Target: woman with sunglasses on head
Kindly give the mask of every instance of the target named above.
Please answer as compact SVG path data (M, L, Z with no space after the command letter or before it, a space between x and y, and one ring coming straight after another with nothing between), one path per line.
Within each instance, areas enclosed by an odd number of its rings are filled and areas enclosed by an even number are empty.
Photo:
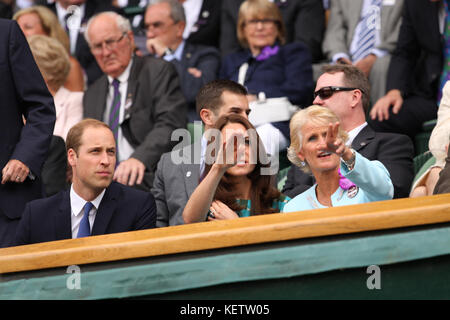
M345 143L348 137L347 133L340 128L338 117L329 109L321 106L313 105L295 114L290 121L291 139L291 145L288 150L288 158L295 165L299 166L303 171L312 173L316 181L315 185L291 200L284 208L283 212L290 212L320 208L324 208L392 199L394 190L388 171L380 161L370 161L349 147Z
M255 129L248 120L241 116L235 115L226 115L218 119L212 132L217 134L214 137L216 144L212 144L211 138L206 152L205 168L202 180L189 199L182 214L185 223L190 223L217 220L231 219L256 215L280 212L289 199L281 194L273 185L274 173L272 171L263 146L260 141ZM207 151L214 147L211 153ZM207 157L210 153L212 158Z
M244 49L227 55L222 61L219 78L232 80L241 83L249 90L249 101L263 101L267 98L286 98L291 104L303 107L308 106L311 102L311 97L313 90L313 85L311 55L307 47L302 43L293 43L285 44L285 29L280 11L275 3L265 0L246 0L241 4L238 15L237 30L237 37L240 44ZM284 150L289 144L289 117L284 121L274 121L269 117L257 125L257 130L269 154L273 154L277 150ZM273 143L269 142L276 137L280 138ZM274 148L274 143L278 143L279 149ZM255 105L253 112L255 114L258 105Z

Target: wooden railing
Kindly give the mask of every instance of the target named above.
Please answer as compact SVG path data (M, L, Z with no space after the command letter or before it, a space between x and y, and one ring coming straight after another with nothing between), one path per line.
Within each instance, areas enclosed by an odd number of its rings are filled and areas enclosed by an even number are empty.
M106 235L57 241L0 249L0 273L14 272L67 266L155 256L212 249L314 237L412 226L447 222L450 221L450 194L445 194L413 199L401 199L357 205L305 211L293 213L264 215L225 221L218 221Z

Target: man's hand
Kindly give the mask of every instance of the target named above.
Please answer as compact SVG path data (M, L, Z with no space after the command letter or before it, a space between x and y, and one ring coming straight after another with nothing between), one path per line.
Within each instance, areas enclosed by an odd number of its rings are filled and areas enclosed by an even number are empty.
M372 108L370 112L370 116L372 120L378 119L378 121L389 120L389 108L392 107L392 113L397 114L400 110L403 104L403 100L400 90L394 89L391 90L384 96L379 99Z
M151 39L147 39L146 44L147 50L148 50L150 54L155 55L159 56L157 57L162 57L167 49L169 48L157 38L153 38Z
M372 68L372 67L375 62L377 58L377 56L373 54L370 54L358 61L354 64L354 66L361 70L368 78Z
M129 159L121 162L116 169L114 175L112 179L122 184L132 186L136 184L141 184L144 178L145 166L140 160L133 158L129 158Z
M30 171L29 169L25 164L18 160L12 159L5 166L2 170L2 179L1 184L5 184L6 182L10 182L21 183L26 179Z
M190 74L194 77L196 78L200 78L202 75L202 71L196 68L189 68L187 69Z

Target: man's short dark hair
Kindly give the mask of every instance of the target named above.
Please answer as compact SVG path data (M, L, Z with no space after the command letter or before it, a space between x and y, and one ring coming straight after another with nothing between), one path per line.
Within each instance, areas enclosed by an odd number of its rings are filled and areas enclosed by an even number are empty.
M231 80L221 79L212 81L202 87L196 97L196 106L197 114L199 114L202 109L208 109L216 113L223 103L222 98L223 92L227 91L235 94L242 95L246 96L248 92L246 88L240 84Z
M111 130L109 126L105 123L101 121L91 118L87 118L82 120L73 126L69 131L67 135L66 142L66 150L72 149L78 154L79 147L81 146L82 141L82 136L85 130L92 127L97 128L105 128Z
M370 84L368 79L366 75L359 69L352 65L336 64L334 65L325 65L322 69L323 73L335 74L341 72L344 74L344 82L347 87L351 87L358 88L362 91L362 102L365 113L370 109Z

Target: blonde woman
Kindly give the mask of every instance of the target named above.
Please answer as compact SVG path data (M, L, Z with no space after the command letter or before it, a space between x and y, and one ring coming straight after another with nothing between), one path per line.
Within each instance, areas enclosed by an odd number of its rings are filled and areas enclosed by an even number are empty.
M50 92L54 98L56 113L56 120L54 130L54 135L60 136L65 140L68 132L70 128L81 120L83 115L83 109L82 104L83 92L73 92L68 90L63 86L66 80L70 67L69 57L64 47L55 39L42 35L33 35L28 38L29 45L38 66Z
M345 144L348 134L339 127L339 119L329 108L313 105L296 113L292 118L290 124L291 144L288 150L288 157L291 162L305 171L313 174L317 183L309 189L291 200L284 208L283 212L289 212L354 204L392 199L394 190L388 171L380 161L370 161Z
M45 35L57 39L64 47L69 55L70 66L70 70L64 85L69 91L84 91L85 85L84 72L80 64L76 58L70 55L69 39L66 33L61 26L55 14L49 9L43 6L32 6L18 11L12 18L17 21L23 32L27 38L32 35Z

